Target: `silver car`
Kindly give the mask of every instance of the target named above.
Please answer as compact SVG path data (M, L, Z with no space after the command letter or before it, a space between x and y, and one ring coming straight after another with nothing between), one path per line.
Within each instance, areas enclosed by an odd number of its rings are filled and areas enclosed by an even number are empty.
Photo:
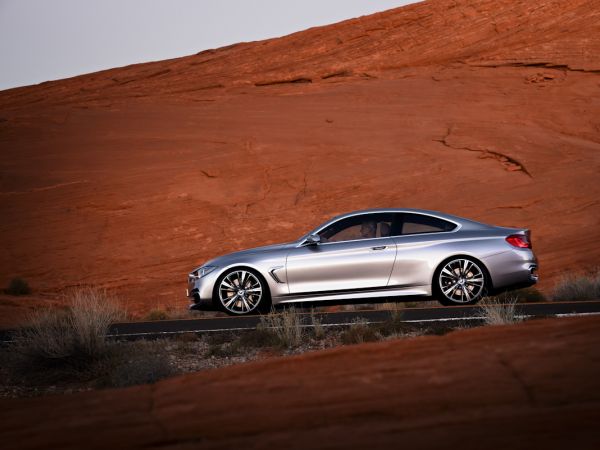
M537 260L532 250L530 232L526 229L497 227L438 212L412 209L374 209L354 212L335 217L293 242L256 248L220 256L195 269L189 274L187 294L195 304L210 302L229 314L238 315L267 311L272 305L299 302L366 302L377 299L405 296L427 298L433 296L445 305L463 305L475 303L489 292L535 284L537 280Z

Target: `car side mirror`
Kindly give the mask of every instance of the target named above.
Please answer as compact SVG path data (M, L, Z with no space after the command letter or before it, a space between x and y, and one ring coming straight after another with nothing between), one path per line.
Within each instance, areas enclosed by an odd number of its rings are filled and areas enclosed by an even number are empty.
M312 234L308 236L305 241L305 245L318 245L321 241L321 239L319 235L317 234Z

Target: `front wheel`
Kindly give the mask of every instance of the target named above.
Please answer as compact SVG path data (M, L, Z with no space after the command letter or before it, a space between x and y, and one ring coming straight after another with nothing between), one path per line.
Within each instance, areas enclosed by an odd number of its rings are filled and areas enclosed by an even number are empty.
M434 290L436 291L438 300L444 305L448 306L457 305L467 305L476 303L486 294L488 286L487 278L485 269L481 263L472 259L464 257L449 260L443 263L438 269L434 278Z
M243 268L229 270L218 279L215 290L215 301L222 310L231 315L244 315L265 310L268 306L270 302L270 298L268 286L262 277L257 273L251 270Z

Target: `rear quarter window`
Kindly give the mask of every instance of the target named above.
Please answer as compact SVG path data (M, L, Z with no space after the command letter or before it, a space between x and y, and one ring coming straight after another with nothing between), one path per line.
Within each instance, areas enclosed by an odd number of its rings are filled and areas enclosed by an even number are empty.
M454 230L457 226L456 224L445 220L430 216L418 214L404 214L403 217L401 233L403 235L426 233L447 232Z

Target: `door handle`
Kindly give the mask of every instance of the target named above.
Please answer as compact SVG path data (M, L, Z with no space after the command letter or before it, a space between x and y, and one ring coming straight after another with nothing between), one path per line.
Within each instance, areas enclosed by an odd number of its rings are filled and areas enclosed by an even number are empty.
M375 246L377 247L372 247L372 250L383 250L388 246Z

